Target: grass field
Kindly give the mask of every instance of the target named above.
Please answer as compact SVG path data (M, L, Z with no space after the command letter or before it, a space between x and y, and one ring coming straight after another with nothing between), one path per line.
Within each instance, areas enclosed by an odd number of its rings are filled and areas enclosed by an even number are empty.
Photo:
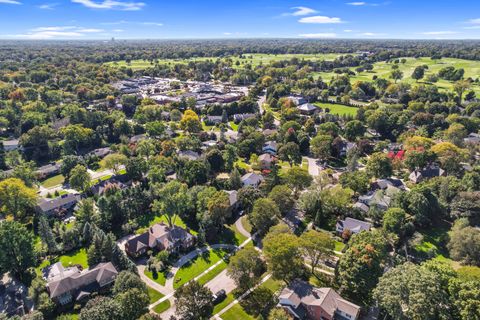
M150 299L150 303L153 303L157 301L163 297L165 296L161 293L152 288L147 286L148 294Z
M436 74L441 69L448 66L453 66L456 68L463 68L465 72L464 78L470 78L477 79L480 75L480 61L475 61L453 58L445 58L438 60L433 60L428 57L423 57L419 58L406 58L406 64L398 63L399 68L404 74L402 81L414 84L415 80L410 77L417 66L427 65L428 69L425 73L425 77L432 74ZM362 72L350 77L352 83L359 81L372 81L374 75L380 78L389 79L393 63L382 62L375 62L373 71ZM318 72L313 75L319 77L320 76L324 81L328 82L338 74L331 72ZM451 90L454 83L440 79L435 85L444 90ZM480 93L480 86L476 84L471 87L472 89ZM354 73L356 68L350 68ZM418 83L422 83L421 79Z
M198 256L187 264L183 266L179 269L175 275L174 282L174 288L176 289L189 281L193 279L222 259L229 252L222 250L211 250L202 255Z
M205 61L215 61L219 59L225 61L229 58L232 62L232 67L237 68L242 68L245 64L250 64L255 67L262 64L267 64L271 62L289 60L293 58L309 60L310 61L319 61L323 60L332 61L343 54L339 53L332 53L330 54L280 54L276 55L270 54L245 54L243 58L240 58L236 56L226 57L200 57L185 59L159 59L153 62L142 60L133 60L129 63L122 61L109 62L107 65L119 67L129 67L133 70L140 70L152 67L157 63L171 65L182 63L180 64L185 64L194 61L194 62Z
M332 114L343 115L347 115L356 116L358 109L359 108L346 106L344 105L328 103L323 103L319 102L314 104L319 107L320 107L324 110L328 108L330 110L329 113Z
M153 308L153 311L159 314L169 309L171 305L169 300L166 300L164 301Z
M146 268L145 267L144 273L147 277L159 284L163 286L165 286L166 281L166 277L164 272L161 272L153 274L153 273Z
M41 185L46 188L50 188L55 186L60 185L64 183L65 179L63 175L59 174L60 175L53 176L41 182Z

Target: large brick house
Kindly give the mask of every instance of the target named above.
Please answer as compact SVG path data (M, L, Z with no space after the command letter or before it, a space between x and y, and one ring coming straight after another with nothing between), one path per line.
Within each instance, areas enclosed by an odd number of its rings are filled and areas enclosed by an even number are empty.
M130 256L135 258L146 253L149 250L156 250L161 251L165 250L169 252L175 252L187 249L194 245L196 238L186 229L176 226L170 227L163 223L159 223L149 227L147 231L128 240L125 245L125 250Z
M354 320L358 319L360 312L360 307L344 299L334 290L330 288L317 288L304 281L296 280L287 287L283 289L279 297L279 306L283 308L289 315L295 319L302 320Z

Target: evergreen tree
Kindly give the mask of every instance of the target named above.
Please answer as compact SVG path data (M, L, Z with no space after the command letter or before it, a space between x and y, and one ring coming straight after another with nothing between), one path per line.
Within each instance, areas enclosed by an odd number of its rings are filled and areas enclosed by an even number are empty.
M47 246L48 252L50 254L54 253L58 251L58 245L55 240L55 237L51 228L48 221L44 215L39 216L38 227L38 232L43 243Z

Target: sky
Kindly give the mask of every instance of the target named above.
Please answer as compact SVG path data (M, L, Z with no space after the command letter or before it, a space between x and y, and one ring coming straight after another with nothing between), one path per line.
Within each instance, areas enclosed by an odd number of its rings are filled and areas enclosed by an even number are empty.
M333 39L337 38L374 39L480 39L480 0L368 0L364 1L350 0L233 0L107 0L0 0L0 39L50 40L73 39L83 40L92 39L163 39L238 38L306 38Z

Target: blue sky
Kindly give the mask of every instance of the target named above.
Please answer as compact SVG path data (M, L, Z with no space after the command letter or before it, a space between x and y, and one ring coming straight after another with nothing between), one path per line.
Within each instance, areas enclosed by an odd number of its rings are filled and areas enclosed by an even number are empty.
M302 1L282 0L127 0L0 0L0 39L108 39L112 37L120 39L180 39L203 38L383 38L410 39L480 39L480 1L474 0L381 0L375 1L343 0L306 0Z

